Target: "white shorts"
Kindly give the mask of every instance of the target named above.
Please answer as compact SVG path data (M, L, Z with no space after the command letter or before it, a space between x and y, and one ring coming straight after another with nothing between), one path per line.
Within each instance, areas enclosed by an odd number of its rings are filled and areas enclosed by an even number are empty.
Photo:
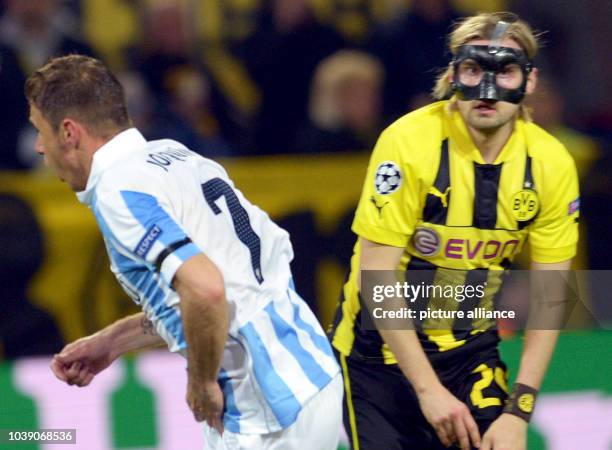
M342 401L344 392L341 374L337 374L326 387L309 401L301 410L296 421L287 428L270 434L237 434L225 430L222 436L215 430L204 423L205 450L336 450L338 446L342 421Z

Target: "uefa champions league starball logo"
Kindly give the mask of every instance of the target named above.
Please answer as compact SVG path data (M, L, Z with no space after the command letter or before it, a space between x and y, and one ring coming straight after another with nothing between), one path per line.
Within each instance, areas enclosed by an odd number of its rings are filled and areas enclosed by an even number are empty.
M375 177L375 186L377 194L386 195L390 194L398 189L402 181L402 176L399 168L393 161L385 161L378 166Z

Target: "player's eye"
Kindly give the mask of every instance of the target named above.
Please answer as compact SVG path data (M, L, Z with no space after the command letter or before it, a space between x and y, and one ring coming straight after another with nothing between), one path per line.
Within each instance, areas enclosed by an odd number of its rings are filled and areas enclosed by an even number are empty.
M513 75L520 73L520 67L516 64L510 64L503 66L501 70L499 72L500 74L508 76Z
M522 83L524 78L522 70L518 64L508 64L504 66L497 72L496 77L497 82L501 87L509 89L515 89L519 87Z
M467 60L460 63L458 69L458 77L460 82L468 86L473 86L477 85L480 81L484 73L482 67L478 64L471 60Z

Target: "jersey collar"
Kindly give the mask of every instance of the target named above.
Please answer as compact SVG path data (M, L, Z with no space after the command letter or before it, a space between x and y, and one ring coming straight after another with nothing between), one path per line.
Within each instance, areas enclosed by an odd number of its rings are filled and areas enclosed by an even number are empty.
M452 147L473 161L480 164L485 164L480 152L473 142L466 125L458 110L452 107L447 109L449 127L448 132ZM515 121L514 130L493 164L497 165L512 159L525 148L524 129L524 123L523 119L519 118Z
M90 204L93 197L94 191L100 176L105 170L116 162L126 157L129 152L143 147L148 143L143 135L135 128L130 128L116 135L96 151L93 156L92 166L87 183L86 189L76 194L79 201L86 204Z

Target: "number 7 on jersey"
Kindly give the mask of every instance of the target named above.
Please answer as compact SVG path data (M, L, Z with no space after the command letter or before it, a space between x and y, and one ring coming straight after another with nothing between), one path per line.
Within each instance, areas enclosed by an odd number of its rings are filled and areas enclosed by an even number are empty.
M264 280L261 270L261 242L260 238L254 231L251 226L249 217L247 212L241 204L237 196L231 186L223 180L219 178L215 178L208 181L201 186L206 201L216 216L222 212L221 208L215 203L219 198L224 197L233 223L234 229L239 239L248 249L250 253L251 263L254 275L259 284L262 284Z

